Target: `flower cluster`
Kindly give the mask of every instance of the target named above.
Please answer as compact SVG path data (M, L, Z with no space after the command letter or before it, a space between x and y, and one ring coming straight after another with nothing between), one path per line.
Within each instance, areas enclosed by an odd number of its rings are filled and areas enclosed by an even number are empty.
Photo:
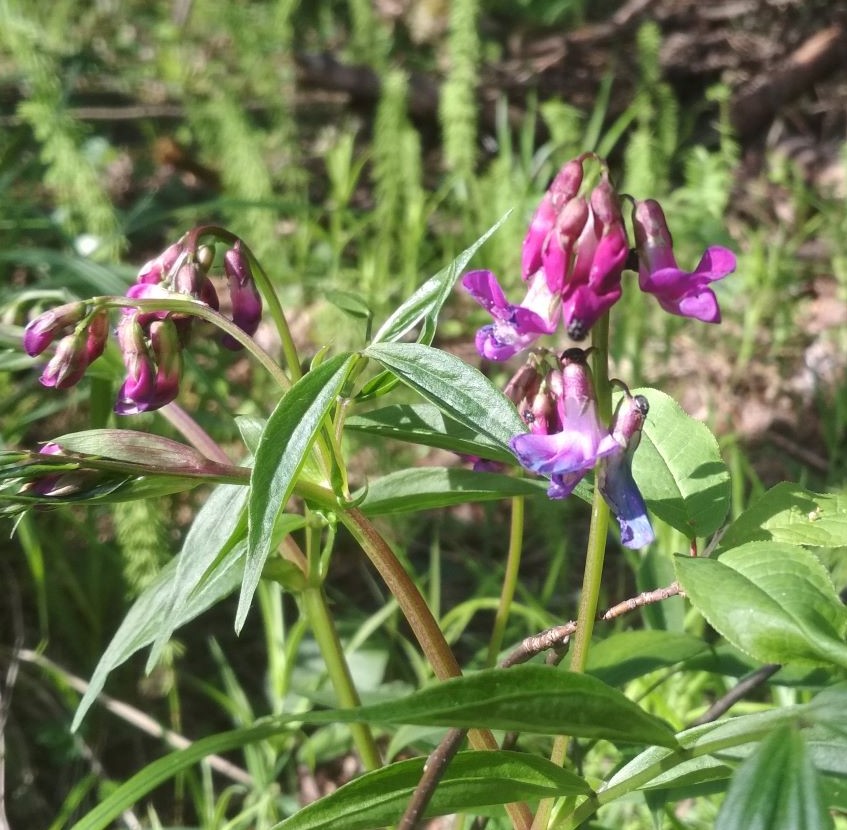
M570 338L577 341L584 339L597 320L621 297L623 271L636 259L640 289L655 296L662 307L671 313L717 324L721 319L716 297L709 285L735 270L735 257L730 250L716 246L708 249L693 273L679 268L673 255L672 240L662 209L655 200L633 201L632 224L636 243L631 251L619 198L603 165L598 183L587 196L581 194L585 162L592 154L585 154L565 164L548 189L532 219L522 247L522 279L529 284L525 299L517 306L508 301L493 272L484 269L464 275L462 285L493 317L493 322L478 331L476 341L479 352L489 360L505 360L533 344L542 335L556 332L560 317Z
M522 246L521 275L529 287L521 304L510 304L495 275L487 269L468 272L461 281L464 288L494 319L476 333L476 346L482 357L503 362L533 344L540 336L555 334L561 320L568 336L575 341L584 339L594 325L621 297L623 272L628 268L637 271L640 290L654 295L663 309L670 313L711 323L720 323L720 309L710 284L735 270L735 256L723 247L709 247L693 272L680 269L674 256L671 235L661 206L654 200L631 200L634 244L630 245L619 196L611 184L606 166L592 154L585 154L565 164L553 181L534 214ZM631 464L649 407L646 398L625 393L608 428L600 422L592 378L582 349L569 349L554 361L535 350L505 389L530 431L512 438L509 446L524 469L550 478L549 498L566 498L589 471L596 470L596 485L620 525L622 545L638 549L655 538L642 497L633 478ZM599 181L584 195L584 164L591 157L600 163Z
M506 390L530 431L512 438L510 446L522 466L531 471L550 478L549 497L556 500L567 497L588 472L596 468L599 489L619 523L622 545L637 549L650 543L654 537L643 499L632 477L631 463L648 409L648 401L642 396L625 394L616 410L610 429L604 428L599 419L591 372L587 364L585 350L574 348L563 353L552 369L535 352L513 378Z
M182 351L189 340L193 318L190 314L163 309L151 310L124 306L117 327L117 340L126 370L125 379L118 393L115 411L119 414L134 414L157 409L174 400L178 394L183 364ZM40 377L42 385L68 389L81 379L89 365L103 353L110 330L108 307L116 304L107 297L84 302L70 303L42 313L28 324L24 333L24 349L31 356L40 355L59 337L56 349ZM204 303L216 311L220 305L217 293L208 275L215 249L206 245L197 246L186 241L194 236L190 234L141 267L135 282L125 294L133 300L169 300L190 298ZM255 332L261 319L262 301L254 281L248 255L239 239L224 254L223 263L231 301L233 322L250 336ZM240 344L228 334L220 342L229 349L240 349Z

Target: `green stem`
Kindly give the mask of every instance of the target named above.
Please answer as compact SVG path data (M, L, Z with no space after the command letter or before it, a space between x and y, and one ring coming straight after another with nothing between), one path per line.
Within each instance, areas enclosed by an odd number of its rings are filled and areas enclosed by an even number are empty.
M298 355L285 314L276 292L267 274L256 256L243 240L223 227L210 225L194 228L187 236L187 245L192 248L203 235L210 235L227 243L234 244L239 241L251 264L254 281L267 306L280 338L283 352L292 380L296 382L302 375Z
M581 674L585 669L599 600L609 520L609 509L595 483L585 566L577 618L577 627L571 642L570 670ZM609 319L607 312L595 325L592 331L592 369L599 419L607 426L611 418L611 389L609 381L608 359ZM553 803L553 799L545 799L540 804L533 823L533 830L542 830L549 826ZM557 736L554 741L551 758L554 763L565 765L569 740L569 736Z
M506 571L491 636L485 665L492 668L495 664L502 645L504 634L516 588L522 552L523 531L524 527L525 501L524 496L513 497L511 504L511 519L509 545L507 556Z
M343 647L332 620L322 588L311 585L300 594L303 607L318 644L341 708L355 708L361 704L347 663L344 656ZM382 763L378 749L368 726L363 723L351 723L350 727L353 738L366 770L378 769Z
M461 675L461 670L438 624L418 589L384 539L366 517L359 510L337 511L338 518L356 540L373 564L395 598L438 679L443 680ZM514 803L505 806L515 830L529 830L532 818L527 804ZM469 731L469 741L475 749L497 750L498 745L490 730L474 730ZM316 485L300 481L298 488L301 495L325 502L329 500L336 510L334 494Z

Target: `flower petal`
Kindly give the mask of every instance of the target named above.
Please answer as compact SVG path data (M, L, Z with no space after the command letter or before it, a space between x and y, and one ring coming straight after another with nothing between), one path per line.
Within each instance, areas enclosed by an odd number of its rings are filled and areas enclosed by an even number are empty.
M632 476L630 455L626 452L620 452L607 457L598 472L598 487L620 526L621 542L625 547L636 549L651 543L655 537L646 509L643 498Z

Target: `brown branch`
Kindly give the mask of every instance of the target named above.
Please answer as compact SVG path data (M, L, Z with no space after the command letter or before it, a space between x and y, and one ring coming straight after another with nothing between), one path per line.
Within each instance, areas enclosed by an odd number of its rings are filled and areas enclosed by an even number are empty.
M500 663L501 667L506 668L525 662L540 653L549 649L558 649L566 646L577 627L576 621L572 620L562 625L551 628L539 634L528 637L509 655ZM665 600L671 597L683 594L679 583L675 582L666 587L643 593L612 606L598 617L598 621L609 621L639 608Z
M730 108L730 120L736 132L742 138L757 132L767 125L785 104L795 99L813 85L844 65L847 48L847 29L842 25L836 24L814 34L789 56L781 66L762 73L734 95Z
M755 689L762 685L782 667L780 664L766 664L741 680L723 696L714 702L710 708L701 716L689 724L688 728L713 722L726 713L729 709Z

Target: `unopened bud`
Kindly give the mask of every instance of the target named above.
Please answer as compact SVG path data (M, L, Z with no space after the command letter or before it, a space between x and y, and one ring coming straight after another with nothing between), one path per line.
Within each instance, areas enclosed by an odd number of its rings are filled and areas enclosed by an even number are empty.
M85 337L79 333L65 336L58 344L55 353L44 369L39 381L45 386L61 389L70 388L81 380L88 365L85 348Z
M149 284L157 284L167 279L170 272L183 252L183 246L179 242L171 245L157 257L144 264L139 271L136 279L136 283Z
M213 244L204 244L199 246L196 253L196 260L199 266L204 273L207 273L213 264L215 256L215 249Z
M34 357L42 353L53 341L57 336L65 334L85 316L86 310L85 302L72 302L46 311L39 315L27 325L24 332L23 341L24 348L27 354Z
M85 355L88 366L103 354L108 338L109 332L109 318L108 313L104 308L94 313L91 318L86 331L86 340Z
M240 241L224 254L224 267L228 282L232 305L232 318L234 323L249 335L254 334L261 320L262 308L262 300L254 281L248 257L244 253ZM222 344L227 348L236 349L241 347L231 336L223 335Z

